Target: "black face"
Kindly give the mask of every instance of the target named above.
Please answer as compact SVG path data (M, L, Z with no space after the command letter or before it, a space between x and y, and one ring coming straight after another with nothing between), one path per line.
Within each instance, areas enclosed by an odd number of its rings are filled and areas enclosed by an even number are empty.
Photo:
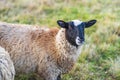
M68 22L69 26L68 25L68 29L66 29L66 35L65 33L66 38L71 44L76 46L76 41L75 40L78 35L79 35L79 31L78 31L77 27L74 26L73 22Z
M84 29L89 27L96 23L96 20L91 20L87 22L83 22L78 20L74 20L69 22L65 22L61 20L58 20L57 22L60 27L61 25L61 27L66 29L66 35L65 33L66 38L71 45L78 46L82 44L83 44L84 40L85 40L84 37Z

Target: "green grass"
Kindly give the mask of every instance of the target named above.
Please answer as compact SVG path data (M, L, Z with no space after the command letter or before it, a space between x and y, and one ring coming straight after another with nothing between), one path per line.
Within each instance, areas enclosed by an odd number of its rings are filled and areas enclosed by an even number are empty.
M60 19L67 21L74 19L79 19L84 21L92 19L97 19L97 24L92 27L93 28L86 29L86 43L84 46L81 56L79 57L78 61L73 69L70 73L63 75L62 76L62 80L120 80L120 1L118 0L68 0L0 0L0 21L15 23L30 24L43 26L54 27L58 27L56 23L57 20ZM23 75L17 75L15 79L16 80L27 80L31 78L31 77L35 77L38 80L40 79L35 75L31 74L30 75L26 75L22 74Z

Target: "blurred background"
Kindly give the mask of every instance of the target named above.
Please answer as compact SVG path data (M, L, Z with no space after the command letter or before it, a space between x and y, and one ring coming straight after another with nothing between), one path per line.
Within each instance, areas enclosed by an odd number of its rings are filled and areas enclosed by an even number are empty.
M86 29L86 42L83 49L82 53L78 60L78 61L72 71L71 70L69 74L62 75L62 80L120 80L120 0L0 0L0 21L2 21L12 23L27 24L43 26L52 27L58 27L57 23L55 22L59 19L63 20L68 21L75 19L78 19L84 21L95 19L97 20L97 23L92 27L88 29ZM16 75L16 76L15 80L39 80L39 78L37 75L30 73L32 74L26 75L22 74L20 75Z

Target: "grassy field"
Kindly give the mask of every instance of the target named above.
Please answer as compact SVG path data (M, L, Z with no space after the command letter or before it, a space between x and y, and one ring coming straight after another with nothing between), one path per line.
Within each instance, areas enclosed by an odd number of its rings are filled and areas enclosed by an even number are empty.
M83 49L82 53L78 60L78 61L72 71L71 70L69 74L62 75L62 80L120 80L120 0L0 0L0 21L3 21L13 23L31 24L36 25L52 27L58 27L56 23L57 20L60 19L67 21L74 19L79 19L83 21L89 20L92 19L96 19L98 22L92 28L86 29L86 42ZM17 75L15 79L16 80L33 80L32 77L34 77L38 80L39 80L37 76L36 75L31 73L30 75Z

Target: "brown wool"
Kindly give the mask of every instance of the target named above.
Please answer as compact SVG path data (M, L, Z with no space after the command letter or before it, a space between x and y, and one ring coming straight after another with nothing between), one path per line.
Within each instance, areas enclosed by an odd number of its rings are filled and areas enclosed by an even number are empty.
M65 29L60 29L60 30L56 28L50 29L46 28L42 28L29 25L12 24L0 22L0 46L4 47L9 53L14 63L15 69L17 74L26 73L36 72L36 69L38 75L43 77L46 80L56 80L58 75L69 72L73 67L80 53L81 45L78 49L74 46L73 46L66 40L65 35Z

